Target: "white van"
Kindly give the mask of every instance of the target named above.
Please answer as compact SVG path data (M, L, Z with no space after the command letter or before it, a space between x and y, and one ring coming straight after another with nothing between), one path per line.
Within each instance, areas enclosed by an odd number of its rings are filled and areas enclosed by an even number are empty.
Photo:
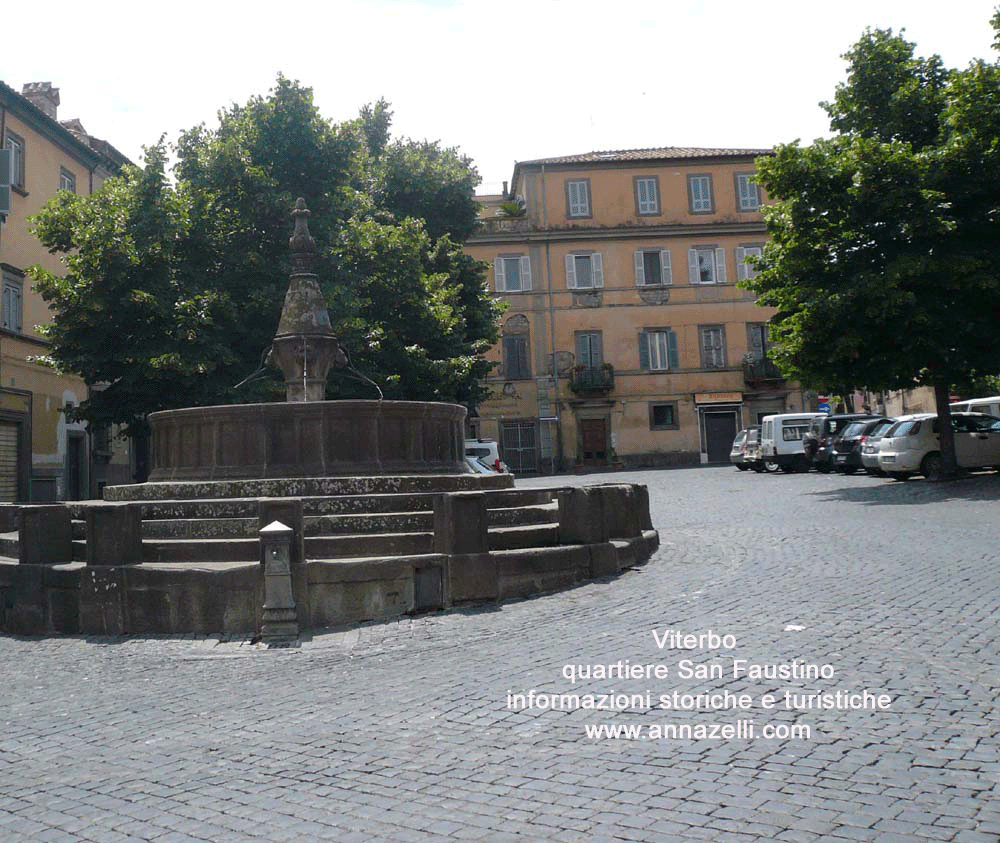
M952 412L970 412L981 413L996 417L1000 417L1000 396L993 396L984 398L970 399L964 401L953 403L949 405Z
M808 430L812 419L826 415L819 413L797 413L765 416L761 423L761 456L766 470L772 471L780 469L786 472L805 472L809 470L810 463L804 452L802 437Z

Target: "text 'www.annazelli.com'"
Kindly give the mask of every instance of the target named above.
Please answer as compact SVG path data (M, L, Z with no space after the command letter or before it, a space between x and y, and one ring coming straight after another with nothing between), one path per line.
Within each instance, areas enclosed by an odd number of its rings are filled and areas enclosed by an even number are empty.
M711 723L617 724L586 724L584 728L587 738L598 740L733 740L778 739L783 740L794 739L810 740L812 732L810 724L798 724L770 723L759 725L751 720L742 719L728 723Z

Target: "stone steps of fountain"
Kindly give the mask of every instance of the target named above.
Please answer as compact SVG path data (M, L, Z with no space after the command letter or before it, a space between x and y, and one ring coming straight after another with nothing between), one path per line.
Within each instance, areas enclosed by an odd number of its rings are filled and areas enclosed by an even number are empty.
M384 512L342 515L305 515L305 533L307 537L343 534L359 534L428 531L433 530L433 514L430 510L404 512ZM259 526L257 518L241 517L222 518L176 518L143 520L143 535L144 539L201 538L253 538L257 536ZM490 526L520 526L553 522L559 517L556 504L547 503L526 506L491 509L487 511ZM84 538L84 531L82 522L76 522L74 538Z
M432 531L405 531L313 536L307 536L305 540L307 560L352 557L387 557L433 553L434 536ZM259 540L255 537L143 539L143 559L148 562L169 563L251 562L259 559ZM527 549L553 546L558 543L558 523L540 523L515 526L490 527L488 532L489 550ZM77 541L75 545L78 552L83 552L83 542Z
M109 486L104 489L104 500L115 502L160 500L165 501L273 497L316 497L501 490L513 488L513 476L508 474L421 474L415 475L282 478L205 481L152 482L121 486Z
M416 493L391 493L368 495L341 495L329 497L302 497L305 516L349 514L393 513L432 510L435 492ZM138 502L143 520L192 519L257 518L258 498L235 498L228 499L154 500ZM512 508L551 503L553 496L553 489L503 489L485 492L487 508L491 509ZM85 516L85 510L95 502L68 503L72 518L82 520Z

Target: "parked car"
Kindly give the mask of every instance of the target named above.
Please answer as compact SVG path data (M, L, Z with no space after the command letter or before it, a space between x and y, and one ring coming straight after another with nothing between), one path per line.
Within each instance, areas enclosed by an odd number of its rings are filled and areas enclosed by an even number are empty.
M498 444L494 439L465 439L465 457L474 459L487 469L487 473L512 473L500 456ZM477 473L481 473L476 468L472 467Z
M940 419L934 414L915 414L898 422L886 431L880 440L879 467L894 479L904 480L918 472L932 480L940 477L941 459L939 439ZM951 416L957 464L962 468L1000 467L1000 418L975 413L956 413Z
M861 458L862 466L867 473L873 476L885 476L885 472L879 467L878 460L879 449L882 436L891 428L894 423L906 417L891 419L874 427L872 431L862 437L861 448Z
M746 459L746 445L752 440L756 442L758 438L756 435L751 438L750 433L758 434L760 429L758 425L739 431L734 440L730 455L730 462L736 466L740 471L746 471L751 467L749 463Z
M970 412L981 413L996 417L1000 417L1000 396L993 396L984 398L970 399L950 404L950 409L953 413L958 412Z
M849 423L834 439L832 445L833 468L837 471L848 474L852 474L863 467L862 458L862 449L869 435L878 431L883 431L892 425L892 420L884 417L877 417L870 420L860 420Z
M812 413L799 413L795 414L777 414L763 417L761 428L761 452L762 470L774 471L780 469L786 472L808 470L809 464L803 449L803 437L810 426L820 415Z
M832 445L834 439L849 423L860 420L872 420L880 417L867 413L819 415L813 419L808 430L803 438L803 449L811 465L821 472L828 472L833 468Z

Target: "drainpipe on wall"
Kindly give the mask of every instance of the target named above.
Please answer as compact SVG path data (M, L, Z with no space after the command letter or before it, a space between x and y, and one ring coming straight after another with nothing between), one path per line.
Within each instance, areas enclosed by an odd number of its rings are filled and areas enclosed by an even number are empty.
M551 262L550 241L546 236L545 247L546 276L548 292L548 307L550 319L550 343L553 379L553 404L556 423L556 435L555 452L556 458L553 462L552 471L556 472L556 466L563 467L563 433L561 423L561 409L554 308L553 284L551 270ZM541 171L542 227L547 232L548 228L547 215L547 195L545 173L545 165L541 164Z

